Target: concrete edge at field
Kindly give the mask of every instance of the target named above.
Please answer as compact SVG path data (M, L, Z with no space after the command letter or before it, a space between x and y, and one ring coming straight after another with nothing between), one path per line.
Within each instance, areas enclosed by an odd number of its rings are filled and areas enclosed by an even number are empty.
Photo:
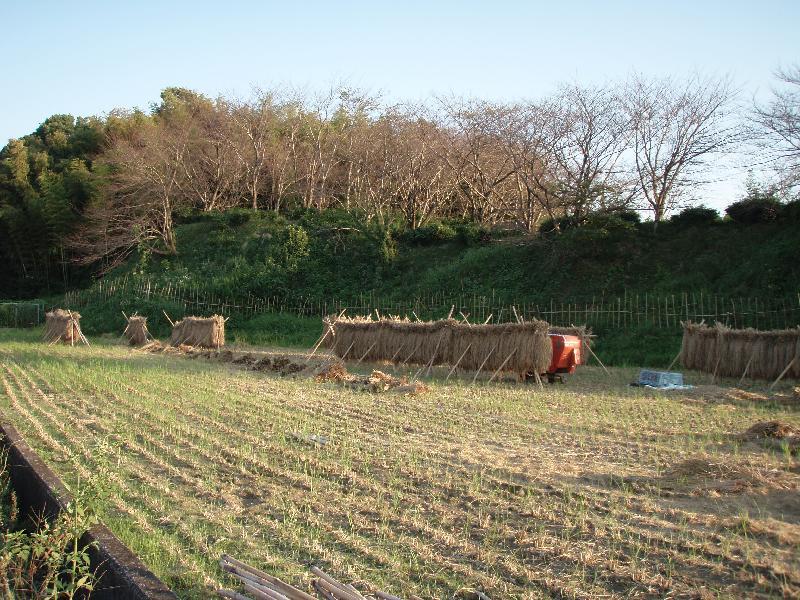
M96 546L90 550L91 567L98 575L98 582L90 597L102 600L110 599L135 600L174 600L178 597L140 561L138 557L113 534L105 525L97 524L90 528L80 542L88 544L96 541ZM0 446L8 451L8 469L12 485L17 495L21 515L43 514L50 518L58 514L71 499L71 495L58 477L33 450L6 417L0 411Z

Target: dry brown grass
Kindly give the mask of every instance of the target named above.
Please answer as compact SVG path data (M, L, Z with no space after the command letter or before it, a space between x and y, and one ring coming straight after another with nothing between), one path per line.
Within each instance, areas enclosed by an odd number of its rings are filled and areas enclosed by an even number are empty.
M191 316L185 318L175 323L170 338L170 344L174 346L184 345L218 349L225 345L225 318L219 315L214 315L208 318Z
M530 372L544 373L551 362L552 348L548 335L548 323L534 320L523 323L511 323L495 325L467 324L450 319L430 322L414 322L407 320L384 318L375 321L369 318L331 319L325 320L325 328L333 330L324 340L324 345L341 358L421 365L457 365L465 371L485 370L491 372L501 369L506 372L521 374Z
M731 329L720 324L711 327L700 324L685 323L681 354L681 363L685 368L715 374L721 377L740 377L746 373L749 378L775 380L792 363L785 376L789 378L800 379L800 327L793 329L769 331L760 331L753 329Z

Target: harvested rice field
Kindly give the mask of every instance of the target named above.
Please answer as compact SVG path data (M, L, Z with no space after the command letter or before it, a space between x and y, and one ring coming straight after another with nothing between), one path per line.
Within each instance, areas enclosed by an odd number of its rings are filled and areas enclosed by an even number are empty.
M367 590L371 585L405 598L470 598L481 592L492 598L676 598L797 597L800 593L800 461L797 455L800 400L792 383L780 383L770 395L763 383L736 390L734 379L713 387L709 375L687 375L694 390L662 392L629 387L636 370L583 367L563 385L539 387L507 381L472 385L470 376L444 383L445 367L434 368L423 393L372 392L291 374L255 371L234 363L132 349L121 341L91 339L92 347L42 344L39 331L0 330L0 409L69 485L90 487L99 516L182 598L211 597L218 586L237 587L217 566L224 552L308 590L308 565L314 563L339 580ZM363 373L392 367L363 364L347 368Z

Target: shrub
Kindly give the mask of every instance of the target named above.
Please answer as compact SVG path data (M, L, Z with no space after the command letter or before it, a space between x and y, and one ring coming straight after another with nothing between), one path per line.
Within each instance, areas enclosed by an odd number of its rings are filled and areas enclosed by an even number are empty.
M583 228L590 229L608 234L618 232L633 231L638 222L638 214L636 214L636 220L631 219L631 211L625 211L624 213L620 212L608 213L594 213L588 216L582 226Z
M4 452L0 457L0 587L5 592L2 597L17 598L68 598L87 596L94 588L95 577L90 568L89 547L79 545L79 540L85 532L96 520L92 512L86 508L85 496L81 495L69 502L63 511L52 521L40 519L31 527L24 529L19 526L16 496L12 490L6 464L6 456Z
M616 216L620 219L627 222L632 224L637 225L641 223L641 216L639 212L634 210L619 210L611 213Z
M800 222L800 199L788 202L782 206L779 217L782 220L790 222Z
M458 235L455 228L443 222L437 221L433 221L427 225L413 229L407 230L401 234L400 239L404 242L410 245L429 245L456 240Z
M714 209L700 205L702 206L690 207L683 210L670 218L669 222L676 225L683 226L704 226L719 222L720 218L719 213Z
M774 221L779 215L781 208L781 204L775 197L760 195L753 197L749 197L734 203L726 208L726 214L736 223L749 225Z

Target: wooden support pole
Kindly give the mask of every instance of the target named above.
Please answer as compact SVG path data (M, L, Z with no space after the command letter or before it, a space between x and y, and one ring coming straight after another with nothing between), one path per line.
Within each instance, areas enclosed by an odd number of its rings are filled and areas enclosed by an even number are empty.
M667 371L671 371L676 362L678 361L682 353L682 350L677 353L677 354L668 366Z
M468 319L469 313L466 315L462 312L460 310L459 315L461 316L462 320L462 322L466 323L469 326L471 326L471 324Z
M353 341L345 352L341 358L342 361L344 361L346 357L347 356L354 345L354 341Z
M373 342L371 346L368 349L357 362L357 364L360 364L372 349L376 344L378 342Z
M522 321L514 305L512 305L512 308L513 314L517 323L522 323Z
M714 369L712 377L712 384L716 383L717 377L718 368L721 360L721 354L717 359Z
M770 385L769 390L770 392L774 388L790 369L794 363L797 359L795 356L783 370L774 382Z
M483 367L486 363L491 355L493 354L497 347L497 343L495 345L486 356L476 372L474 377L472 381L473 385L475 383Z
M472 343L470 343L456 362L451 369L448 374L445 380L447 382L454 372L458 366L459 364L471 347Z
M446 329L440 336L430 361L427 367L426 376L429 376L434 362L436 357L438 353L439 348L443 339L448 332Z
M742 384L747 374L755 353L755 348L751 353L751 354L743 372L743 373L738 383L739 387Z
M447 320L450 320L452 317L455 307L455 305L452 305L449 314L448 312Z
M404 341L398 348L390 360L390 362L394 363L395 359L403 348L405 346L406 342Z
M405 360L400 363L400 367L404 366L411 358L414 354L419 348L422 342L420 341L412 351L406 358Z
M490 313L488 317L486 319L483 324L488 324L488 323L491 319L493 315L493 313Z
M162 309L162 312L165 316L172 327L174 327L174 323L166 312L166 311Z
M334 320L333 322L329 324L326 330L316 343L306 360L306 363L308 363L324 340L325 340L328 334L336 335L333 328L337 321L343 316L346 309L343 309L339 314Z
M592 356L595 358L602 368L607 375L610 376L610 372L608 370L599 358L593 351L588 343L586 343L585 346Z
M491 383L510 359L516 353L517 349L514 349L506 358L490 378L487 383Z

